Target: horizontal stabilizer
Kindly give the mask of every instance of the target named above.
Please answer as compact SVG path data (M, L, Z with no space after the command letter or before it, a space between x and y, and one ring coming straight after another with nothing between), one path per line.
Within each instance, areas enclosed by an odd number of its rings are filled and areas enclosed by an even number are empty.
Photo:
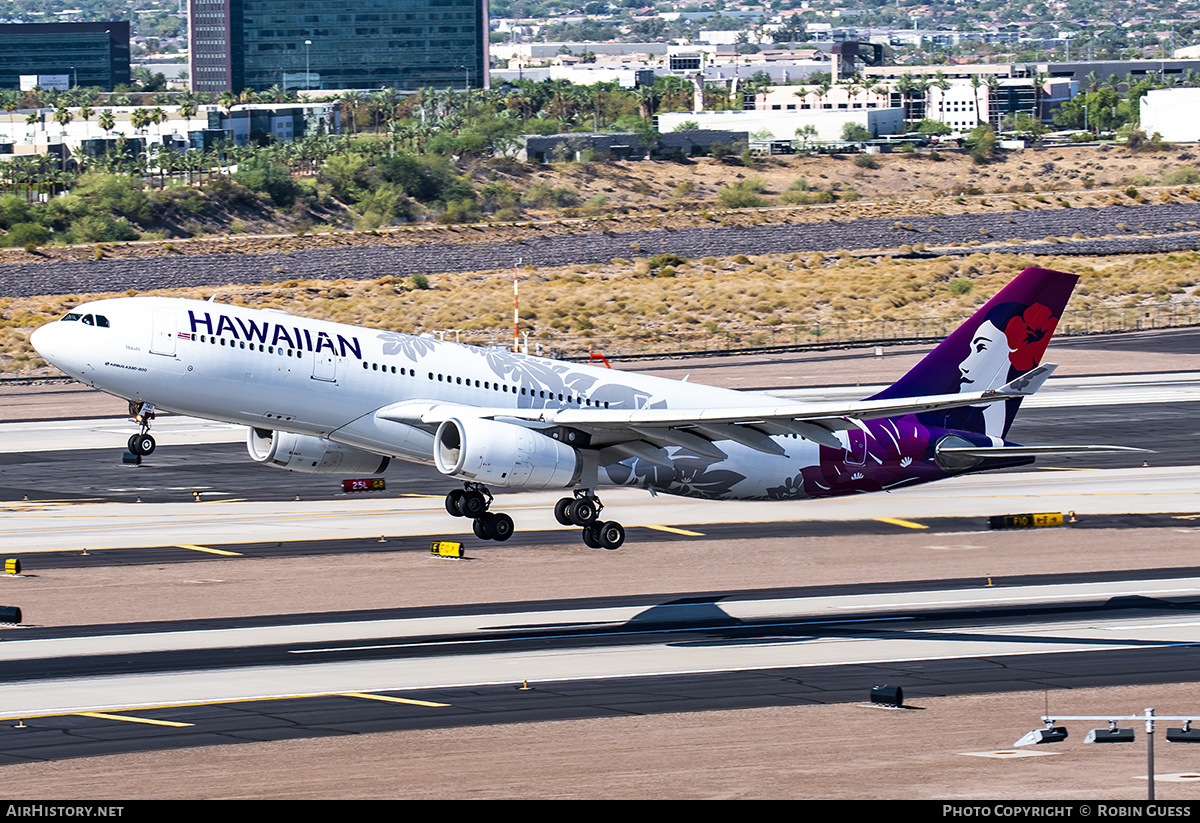
M944 454L983 458L1008 457L1032 457L1048 455L1089 454L1109 452L1132 452L1153 453L1152 450L1130 447L1110 445L1066 445L1032 446L1015 445L994 447L982 446L960 447L938 447L938 454Z

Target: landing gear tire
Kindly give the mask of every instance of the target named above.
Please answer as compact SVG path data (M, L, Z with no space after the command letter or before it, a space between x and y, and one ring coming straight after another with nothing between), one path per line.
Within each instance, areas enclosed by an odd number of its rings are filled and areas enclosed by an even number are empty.
M601 548L601 544L599 540L598 530L593 526L585 526L582 531L582 538L584 543L588 548L597 549Z
M445 500L445 507L448 513L456 517L460 517L464 515L461 508L462 501L466 494L465 490L459 489L455 489L447 493Z
M127 444L130 453L140 456L144 456L152 454L156 447L156 443L153 437L148 434L138 434L131 436Z
M556 520L563 526L569 526L576 525L572 520L569 513L569 509L574 501L572 498L564 498L559 499L555 506L554 512Z
M488 505L488 501L482 493L475 490L463 492L459 500L459 511L462 516L473 518L479 518L487 511Z
M572 501L568 507L567 514L573 524L579 526L587 527L595 522L599 512L599 508L592 498L583 497Z
M515 531L514 524L510 516L503 513L487 514L485 517L490 517L489 529L493 540L503 542L509 539Z
M622 545L625 539L625 531L622 525L615 521L607 521L600 525L598 531L599 542L602 547L607 550L616 550Z
M582 538L585 545L590 548L597 549L616 550L622 545L625 539L625 531L622 525L615 521L594 523L582 529Z
M484 513L473 521L473 530L478 539L502 542L508 540L515 531L511 517L503 513Z
M476 537L482 540L492 540L492 535L487 523L483 518L478 518L473 521L473 531Z

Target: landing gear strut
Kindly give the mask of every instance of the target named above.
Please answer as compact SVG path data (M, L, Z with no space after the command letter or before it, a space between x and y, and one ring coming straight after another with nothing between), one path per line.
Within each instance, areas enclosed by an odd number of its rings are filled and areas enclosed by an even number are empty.
M624 543L625 531L622 525L615 521L603 522L599 520L599 512L604 508L598 497L594 495L590 489L579 489L574 491L574 498L560 498L555 507L555 517L560 524L567 526L573 525L582 527L582 537L584 544L591 548L617 549Z
M445 507L452 516L468 517L473 519L473 531L478 538L485 540L495 540L501 542L508 540L514 532L514 525L511 517L503 513L493 513L488 510L494 498L488 489L481 484L466 482L463 489L454 489L445 496Z
M151 423L155 417L155 407L151 404L143 402L135 402L131 401L129 405L129 414L140 427L140 433L131 436L127 442L128 451L132 454L139 456L144 456L152 454L156 447L155 439L149 433Z

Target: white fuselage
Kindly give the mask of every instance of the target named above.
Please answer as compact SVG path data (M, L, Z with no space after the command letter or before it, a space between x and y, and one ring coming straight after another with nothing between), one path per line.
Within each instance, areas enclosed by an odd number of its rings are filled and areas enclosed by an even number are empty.
M493 409L554 409L733 408L779 401L767 396L418 337L218 303L160 297L134 297L99 301L79 306L66 318L36 330L33 345L54 365L85 384L128 400L149 402L161 410L254 427L310 435L390 457L433 464L432 431L381 418L375 412L398 403L427 402ZM808 496L790 486L802 467L818 465L818 445L793 435L774 436L787 453L773 456L729 441L720 443L727 459L702 458L673 446L663 450L677 466L674 472L628 460L601 469L600 481L700 496L751 498L773 496L783 482L792 497ZM696 474L724 479L703 489L695 486ZM864 450L842 431L848 454ZM592 447L603 447L604 432L594 433Z

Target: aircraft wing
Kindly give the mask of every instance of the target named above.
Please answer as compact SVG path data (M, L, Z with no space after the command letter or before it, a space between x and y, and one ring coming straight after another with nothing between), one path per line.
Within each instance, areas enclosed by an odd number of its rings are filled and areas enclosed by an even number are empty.
M643 441L652 446L676 445L707 456L720 458L726 456L712 441L730 440L767 454L785 453L769 436L792 433L829 447L843 448L833 432L862 426L859 421L983 404L1027 396L1036 392L1055 369L1055 364L1043 364L997 389L978 392L828 403L782 403L698 409L668 408L614 409L587 408L543 409L493 408L410 400L382 408L376 414L385 419L414 425L433 426L458 417L480 417L532 424L542 427L566 426L594 433L604 446Z

